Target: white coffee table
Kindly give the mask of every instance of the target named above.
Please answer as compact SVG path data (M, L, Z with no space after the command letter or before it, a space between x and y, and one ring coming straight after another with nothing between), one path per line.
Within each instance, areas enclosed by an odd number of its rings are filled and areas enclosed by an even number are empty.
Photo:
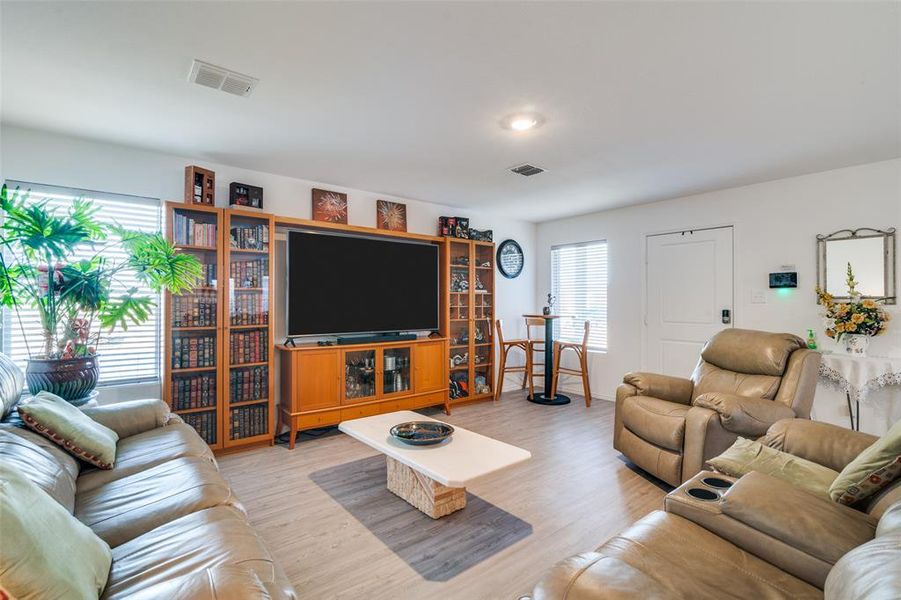
M456 426L452 436L440 444L429 446L412 446L394 439L389 432L394 425L410 421L436 421L412 411L400 411L345 421L338 426L341 431L386 455L388 468L387 485L389 490L429 516L436 519L461 509L466 505L465 487L472 480L528 460L532 456L528 451Z

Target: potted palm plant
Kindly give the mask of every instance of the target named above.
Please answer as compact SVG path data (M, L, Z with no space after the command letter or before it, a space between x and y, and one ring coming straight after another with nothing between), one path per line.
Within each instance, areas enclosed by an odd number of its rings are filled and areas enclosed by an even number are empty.
M141 232L103 223L96 218L99 207L82 199L75 200L68 211L53 210L46 201L29 202L29 192L10 191L5 184L0 191L0 305L13 310L22 333L26 335L21 312L29 308L38 312L42 331L42 339L25 339L28 356L26 379L30 392L49 391L75 404L83 403L94 389L99 378L98 351L106 338L116 330L147 322L154 306L153 296L163 290L179 293L190 291L198 284L202 268L194 256L180 252L159 233ZM146 289L134 287L117 292L115 283L126 269L133 270ZM118 261L109 258L112 249L124 250L126 258ZM89 248L89 258L78 258L75 252Z

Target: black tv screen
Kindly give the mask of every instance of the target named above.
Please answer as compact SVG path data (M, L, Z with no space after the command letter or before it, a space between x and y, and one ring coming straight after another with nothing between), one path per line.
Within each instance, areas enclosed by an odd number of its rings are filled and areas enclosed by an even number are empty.
M437 245L340 234L289 230L287 238L288 263L287 270L287 336L430 330L439 329L439 258Z

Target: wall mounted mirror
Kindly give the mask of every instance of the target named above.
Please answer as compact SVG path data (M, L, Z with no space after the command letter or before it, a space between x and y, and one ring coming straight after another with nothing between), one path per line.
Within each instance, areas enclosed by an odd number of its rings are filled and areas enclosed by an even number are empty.
M847 264L851 264L855 278L858 282L857 290L865 298L885 298L885 304L896 304L895 262L896 250L895 227L884 230L862 228L854 230L846 229L826 235L817 235L817 284L838 300L847 300Z

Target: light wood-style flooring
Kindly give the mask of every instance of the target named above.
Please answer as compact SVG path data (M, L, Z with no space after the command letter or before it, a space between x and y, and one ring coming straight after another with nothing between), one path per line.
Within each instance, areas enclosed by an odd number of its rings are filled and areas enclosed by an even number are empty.
M487 477L468 488L468 507L435 522L386 490L386 457L335 430L316 437L302 435L294 452L281 445L220 457L220 467L246 508L252 523L276 556L303 599L415 599L508 600L527 593L548 567L571 554L591 550L651 510L663 508L664 485L636 472L612 447L613 404L597 399L589 409L578 395L566 406L540 406L525 401L523 392L507 392L498 403L486 402L456 408L450 418L433 409L423 413L532 451L532 460Z

